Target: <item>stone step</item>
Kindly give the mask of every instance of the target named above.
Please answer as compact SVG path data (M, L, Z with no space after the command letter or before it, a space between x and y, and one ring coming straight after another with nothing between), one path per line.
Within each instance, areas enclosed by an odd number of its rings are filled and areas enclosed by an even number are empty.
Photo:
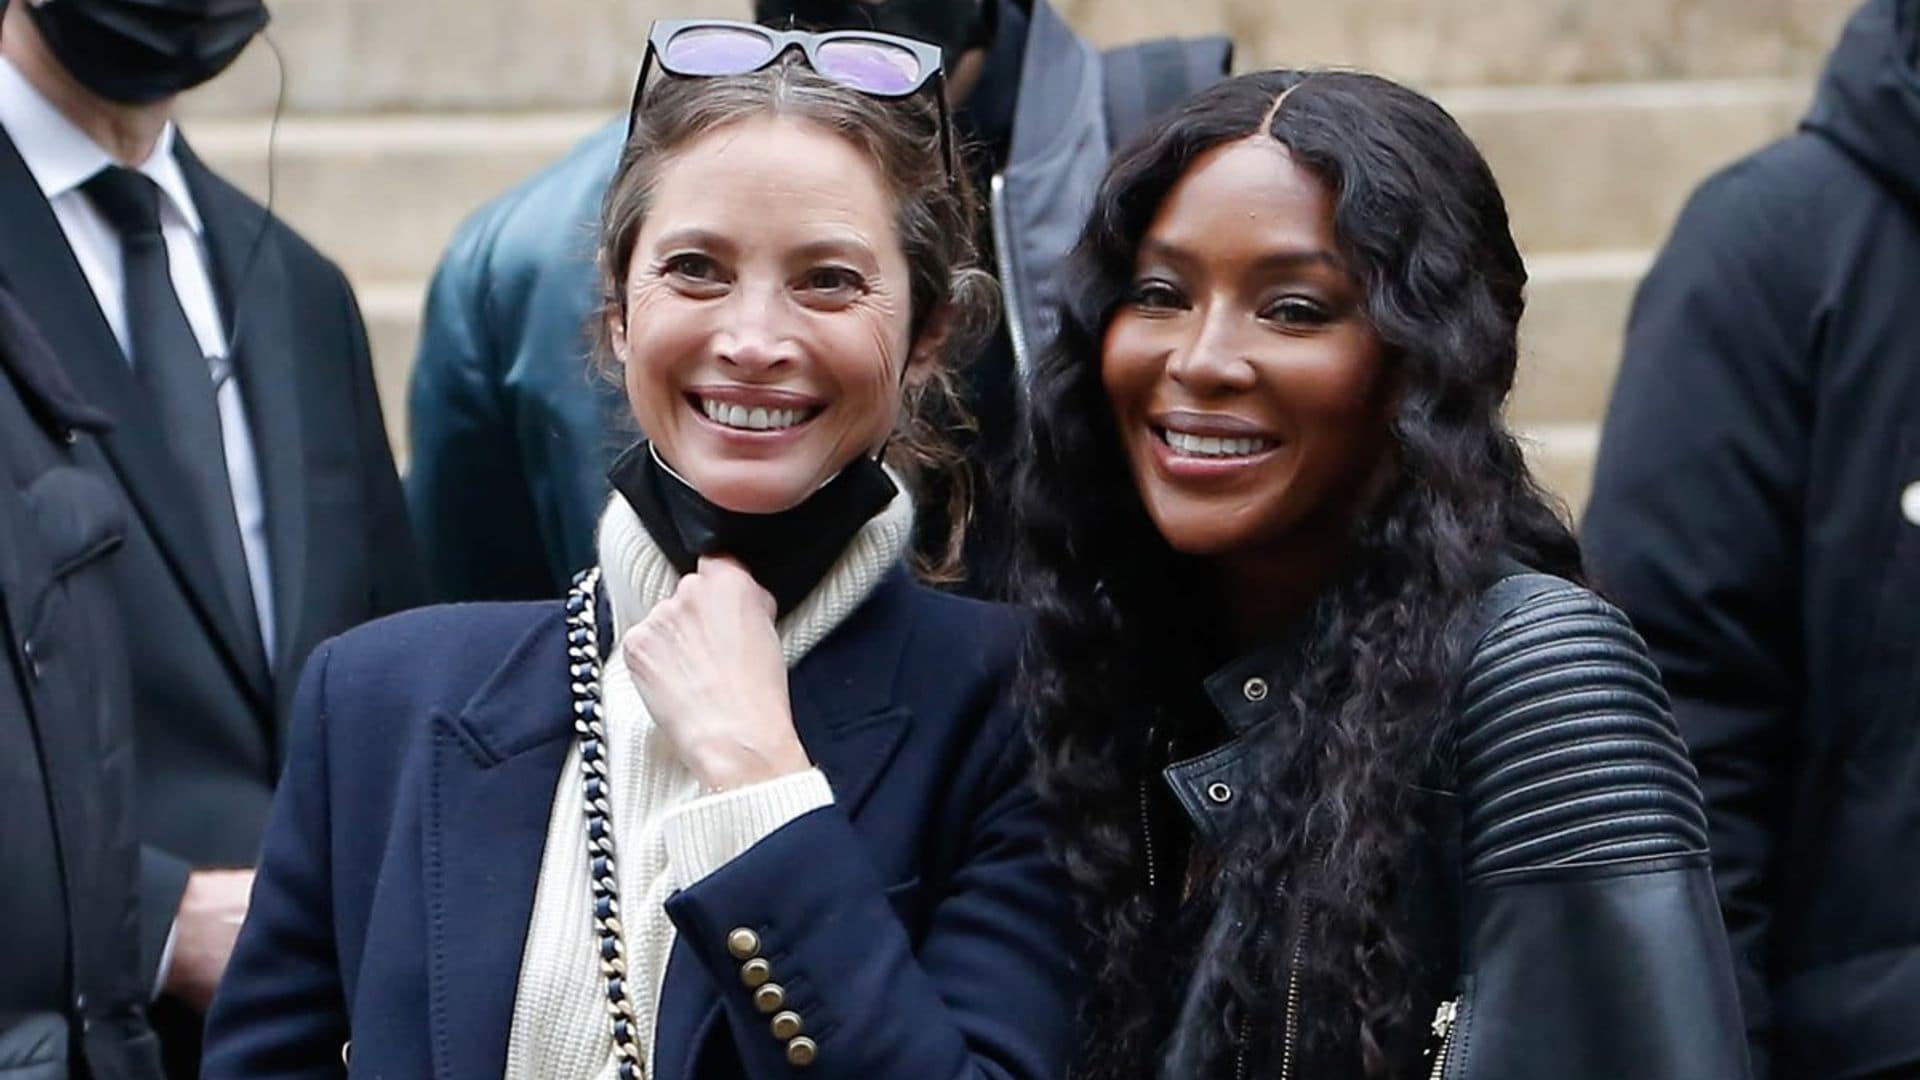
M1060 9L1088 36L1105 45L1171 34L1225 33L1237 40L1239 70L1285 65L1342 65L1368 68L1428 86L1812 76L1857 0L1323 0L1317 3L1276 3L1271 0L1189 0L1180 4L1134 0L1058 0ZM752 6L743 0L291 0L276 0L270 33L284 60L285 104L294 113L383 111L611 108L626 100L652 18L692 15L745 18ZM271 112L279 75L269 47L256 44L227 75L195 94L191 108L204 113L243 114Z
M212 166L272 208L357 280L409 280L429 276L458 223L486 201L547 165L607 118L593 113L448 115L411 114L344 118L286 118L276 128L257 120L189 122L183 126L189 141Z
M1568 251L1654 247L1663 239L1687 196L1709 173L1792 130L1812 99L1813 85L1809 80L1754 80L1721 82L1630 83L1587 86L1540 86L1460 89L1436 95L1481 148L1506 196L1515 235L1523 250Z
M1462 89L1441 95L1486 152L1504 189L1521 247L1537 251L1644 249L1659 244L1687 193L1710 171L1790 129L1810 93L1804 80L1755 82ZM409 280L428 276L457 223L480 204L548 163L608 118L603 113L584 112L285 118L273 139L272 195L276 209L358 279ZM257 119L204 119L186 125L189 139L218 167L262 199L268 190L269 125Z
M1618 371L1626 320L1634 291L1651 260L1650 252L1628 251L1530 256L1528 260L1530 279L1527 308L1520 332L1521 356L1508 416L1516 425L1598 421L1602 417Z
M1592 475L1599 442L1599 424L1555 424L1522 429L1520 435L1531 470L1544 486L1564 503L1576 524L1584 510L1592 489Z
M1265 0L1191 0L1185 3L1139 3L1134 0L1060 0L1060 7L1083 33L1104 44L1206 32L1226 33L1237 41L1239 70L1336 65L1369 69L1424 86L1559 83L1806 76L1816 73L1858 0L1328 0L1312 4L1283 4Z

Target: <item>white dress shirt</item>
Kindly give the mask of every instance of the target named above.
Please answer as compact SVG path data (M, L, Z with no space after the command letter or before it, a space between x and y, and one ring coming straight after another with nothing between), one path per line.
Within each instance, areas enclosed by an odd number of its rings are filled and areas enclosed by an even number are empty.
M116 231L81 190L81 185L101 169L118 162L39 93L8 59L0 56L0 128L4 128L48 202L123 353L130 353L121 241ZM136 168L161 190L160 217L173 286L201 349L217 371L230 372L226 337L210 274L202 221L172 149L176 131L169 121L149 158ZM272 663L275 635L264 503L257 460L237 378L229 377L219 384L215 397L221 418L226 465L265 655Z

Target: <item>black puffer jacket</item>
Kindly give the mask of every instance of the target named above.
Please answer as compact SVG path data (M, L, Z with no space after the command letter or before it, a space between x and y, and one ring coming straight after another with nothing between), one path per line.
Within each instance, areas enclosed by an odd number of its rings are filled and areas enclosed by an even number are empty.
M105 425L106 418L78 398L56 359L8 292L0 286L0 649L0 844L0 1076L12 1080L158 1080L161 1060L144 1012L162 941L142 931L137 890L139 858L132 820L133 748L126 665L105 567L120 543L126 514L116 493L74 462L75 449Z
M1739 967L1757 1074L1788 1078L1846 1078L1920 1073L1920 556L1920 66L1920 2L1871 0L1849 23L1801 130L1712 177L1695 193L1635 301L1620 377L1607 421L1582 540L1598 585L1624 608L1649 641L1707 796L1717 883Z
M1700 794L1645 648L1620 613L1583 588L1547 575L1518 573L1491 586L1480 607L1484 630L1464 671L1457 707L1454 773L1416 792L1419 819L1401 912L1421 983L1415 1024L1390 1040L1402 1075L1468 1080L1737 1080L1748 1073L1728 944L1712 890ZM1209 678L1207 692L1241 740L1167 770L1167 779L1202 845L1222 831L1247 777L1245 732L1272 714L1262 703L1287 675L1255 656ZM1275 980L1287 1024L1306 1003L1284 974ZM1338 1074L1323 1063L1298 1062L1290 1074L1318 1079ZM1245 1075L1290 1077L1287 1062L1247 1065Z

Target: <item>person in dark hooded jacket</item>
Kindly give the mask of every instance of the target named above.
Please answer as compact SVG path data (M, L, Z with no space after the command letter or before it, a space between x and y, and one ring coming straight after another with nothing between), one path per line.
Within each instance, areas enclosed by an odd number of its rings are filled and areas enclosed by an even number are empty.
M1757 1075L1794 1078L1920 1076L1920 545L1920 66L1920 1L1869 0L1850 21L1800 131L1712 176L1693 196L1635 301L1619 380L1606 422L1583 540L1598 584L1627 611L1659 663L1708 799L1717 883L1735 946Z
M562 160L478 210L451 241L433 280L409 393L410 462L406 493L434 592L443 600L534 599L560 595L573 573L594 561L594 529L610 492L606 468L635 437L620 387L591 375L587 328L601 302L593 260L595 223L625 135L624 116L586 138ZM1045 0L755 0L756 21L818 29L870 28L941 44L947 54L948 91L978 189L990 194L992 266L1005 292L1004 320L959 376L977 430L967 442L975 486L965 565L968 592L998 594L1010 548L1004 484L997 476L1014 443L1020 379L1052 333L1053 310L1062 296L1059 269L1090 208L1095 185L1114 145L1158 113L1226 75L1232 48L1226 38L1163 39L1101 52L1081 38ZM944 537L947 530L929 521L922 535Z
M166 919L143 918L141 856L135 825L132 702L123 638L108 568L124 539L127 510L119 494L79 462L111 420L76 388L63 365L4 281L0 283L0 929L0 1076L12 1080L161 1080L163 1063L147 1011L165 950Z

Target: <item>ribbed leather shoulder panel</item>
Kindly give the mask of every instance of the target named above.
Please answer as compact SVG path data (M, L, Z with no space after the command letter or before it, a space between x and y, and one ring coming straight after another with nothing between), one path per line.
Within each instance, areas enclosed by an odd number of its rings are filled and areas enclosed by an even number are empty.
M1456 760L1464 814L1464 845L1469 878L1500 871L1705 850L1708 838L1696 774L1671 719L1668 701L1644 644L1621 613L1588 590L1551 578L1495 621L1479 642L1468 664L1461 690Z

